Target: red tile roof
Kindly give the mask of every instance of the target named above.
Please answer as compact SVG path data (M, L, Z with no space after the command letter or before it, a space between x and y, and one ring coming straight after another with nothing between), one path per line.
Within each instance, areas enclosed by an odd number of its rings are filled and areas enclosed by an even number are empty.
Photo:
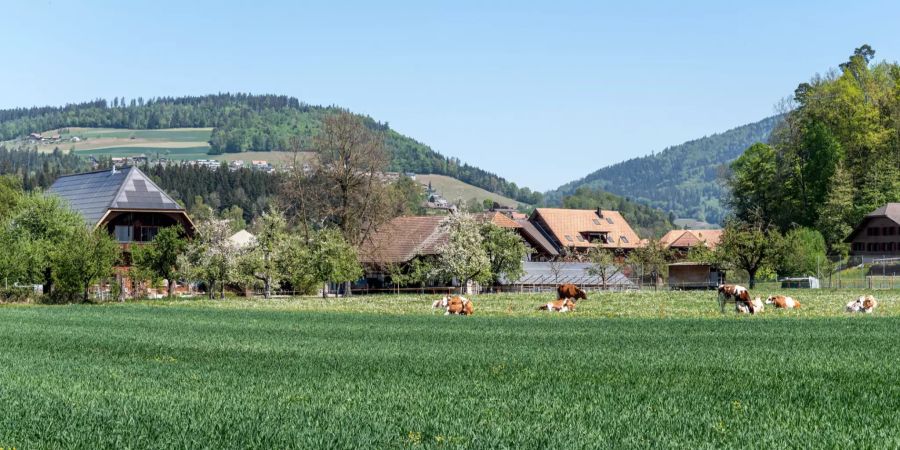
M584 238L583 233L606 233L610 239L610 243L600 245L606 248L636 248L640 246L640 239L624 218L618 211L600 210L601 215L597 215L597 210L568 209L550 208L537 208L533 214L532 221L539 219L554 238L565 247L588 248L595 246Z
M697 245L701 242L705 243L707 247L714 249L720 242L723 230L671 230L660 239L660 243L669 248L689 248Z

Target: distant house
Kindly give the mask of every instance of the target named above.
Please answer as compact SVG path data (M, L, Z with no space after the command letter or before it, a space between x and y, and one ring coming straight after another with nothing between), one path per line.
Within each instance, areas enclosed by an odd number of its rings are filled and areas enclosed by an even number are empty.
M359 258L364 267L367 286L374 288L381 288L390 282L388 271L389 266L400 266L408 264L418 257L438 256L441 247L448 241L448 232L443 226L449 216L406 216L395 218L379 227L361 246L359 250Z
M87 225L93 229L102 228L107 230L122 246L127 252L131 245L151 242L161 228L177 225L181 225L189 236L194 234L194 225L183 208L179 205L161 189L146 175L136 167L129 167L122 170L116 169L62 176L51 186L49 193L61 197L75 211L82 215Z
M722 236L723 230L672 230L665 234L659 241L664 247L673 251L680 257L686 256L690 249L699 245L704 245L711 249L715 249L718 245Z
M528 220L555 248L560 254L575 253L583 253L596 245L623 253L640 247L641 241L639 237L619 212L615 211L598 209L594 210L547 208L536 208Z
M884 258L895 258L900 257L900 203L888 203L865 216L849 236L844 241L850 245L850 255L852 260L857 263L870 262L875 259Z

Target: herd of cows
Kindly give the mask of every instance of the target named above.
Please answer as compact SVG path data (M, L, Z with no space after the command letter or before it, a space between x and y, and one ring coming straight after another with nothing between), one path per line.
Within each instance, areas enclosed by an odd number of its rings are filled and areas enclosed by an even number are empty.
M766 304L772 305L777 309L796 309L801 307L801 303L792 297L781 295L773 295L768 297L764 303L759 296L752 299L748 289L739 285L722 284L718 288L718 300L723 314L726 302L734 302L736 313L747 314L756 314L764 311ZM557 300L538 306L537 310L560 312L569 312L575 310L576 302L581 299L588 299L585 291L572 284L562 284L557 287ZM448 295L432 303L432 308L445 310L445 315L472 315L474 311L474 303L464 296ZM847 304L846 311L855 312L872 313L877 306L877 300L872 295L865 295Z

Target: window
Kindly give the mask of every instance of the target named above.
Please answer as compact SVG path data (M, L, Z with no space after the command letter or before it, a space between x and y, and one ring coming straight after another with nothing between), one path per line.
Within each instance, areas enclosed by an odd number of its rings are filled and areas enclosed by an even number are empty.
M153 240L158 233L158 226L141 226L140 229L139 241L144 242L149 242Z
M876 227L871 227L867 228L867 235L870 236L878 236L879 234L880 229Z
M621 242L626 244L630 242L626 236L621 236L620 239Z
M593 219L593 223L596 225L600 225L601 224L599 220L599 219L594 218L596 219Z
M579 242L585 242L585 240L581 235L577 235L576 237Z
M131 242L133 237L132 234L134 229L129 225L116 225L114 231L116 240L119 242Z
M889 235L889 227L883 227L881 233L883 235Z
M606 220L608 224L612 224L614 223L612 219L612 218L607 217Z

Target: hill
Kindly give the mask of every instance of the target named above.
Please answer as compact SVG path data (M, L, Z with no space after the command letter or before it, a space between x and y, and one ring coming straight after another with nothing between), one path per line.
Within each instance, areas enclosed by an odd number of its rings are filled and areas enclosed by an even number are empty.
M337 107L309 105L289 96L237 94L225 94L202 96L124 100L115 97L111 103L103 99L58 107L41 107L0 110L0 141L26 138L30 133L72 127L121 129L120 139L140 130L189 129L210 129L206 152L213 155L237 154L249 151L289 150L295 145L306 146L319 130L323 116L344 110ZM386 144L391 155L390 170L397 171L446 175L489 191L529 204L539 203L543 195L526 188L521 188L499 176L438 153L426 145L392 130L389 125L366 116L360 116L366 125L385 134ZM202 145L194 145L181 153L200 153Z
M416 181L425 186L431 185L434 190L451 203L461 202L464 204L468 201L474 198L480 203L487 199L498 203L502 205L516 208L524 204L513 199L497 194L488 191L472 185L465 183L454 178L442 175L426 174L417 176Z
M647 156L633 159L600 169L578 180L563 185L555 190L545 193L545 204L563 204L563 197L572 194L582 187L604 190L662 210L673 212L678 218L690 218L712 223L721 222L726 212L721 200L727 192L718 180L721 167L739 157L746 148L757 142L765 142L776 125L782 120L782 116L773 116L757 122L667 148L661 152Z

